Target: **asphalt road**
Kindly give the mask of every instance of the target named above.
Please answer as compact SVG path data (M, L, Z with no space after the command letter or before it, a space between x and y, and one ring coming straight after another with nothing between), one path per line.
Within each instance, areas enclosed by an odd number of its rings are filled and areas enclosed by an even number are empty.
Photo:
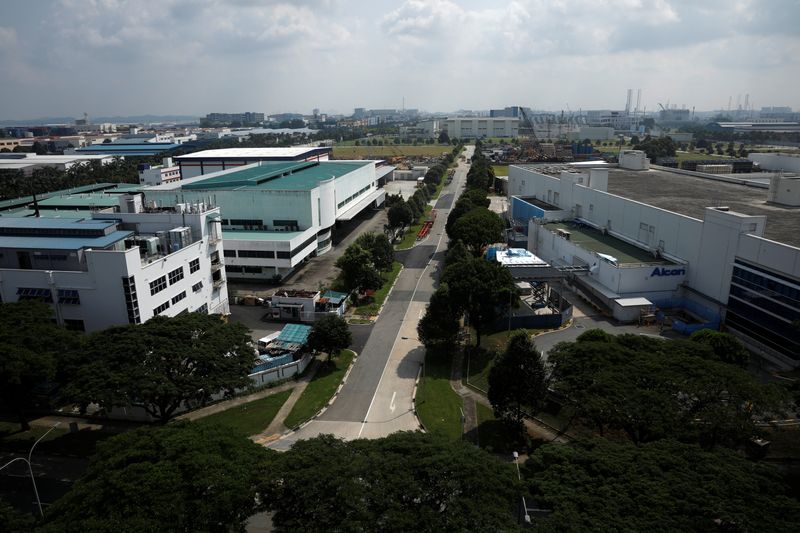
M416 326L434 289L439 267L447 241L444 228L449 211L466 178L467 165L459 164L453 182L446 187L434 207L437 211L437 218L427 240L397 256L404 266L382 310L380 317L372 327L368 337L339 395L323 414L299 430L271 444L274 449L288 449L295 441L329 432L345 439L362 438L378 438L400 430L418 429L419 425L413 410L412 396L415 382L424 357L424 350L417 338ZM354 333L360 330L353 326Z
M40 499L44 507L58 499L68 492L72 485L84 472L88 465L88 459L62 456L51 456L34 453L32 466ZM19 461L0 472L0 497L19 510L31 511L38 514L38 508L35 498L28 468L25 462ZM11 460L24 455L7 452L0 452L0 466Z

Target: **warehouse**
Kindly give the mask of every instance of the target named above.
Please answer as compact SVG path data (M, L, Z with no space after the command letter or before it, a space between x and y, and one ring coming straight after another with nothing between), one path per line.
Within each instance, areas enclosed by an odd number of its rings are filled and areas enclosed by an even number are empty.
M325 253L331 249L332 233L337 221L351 219L366 209L383 204L385 192L379 187L375 161L302 161L298 162L260 162L162 185L142 189L148 202L162 206L188 202L202 202L220 207L222 226L226 243L226 271L232 277L243 279L270 279L286 276L312 256Z
M236 148L208 150L193 153L177 157L176 160L179 165L182 179L186 179L264 161L283 162L328 161L333 148L327 147L277 147L275 148Z
M552 265L585 267L573 275L573 283L588 300L611 311L616 300L644 297L660 307L679 307L690 310L697 320L713 327L719 322L742 339L750 348L778 367L800 366L800 330L796 326L800 317L800 240L796 211L768 202L770 190L658 170L593 169L548 165L522 165L509 168L509 197L511 207L519 206L520 213L511 212L517 223L527 217L528 249ZM557 209L569 214L558 221L545 215ZM532 209L533 198L553 209Z

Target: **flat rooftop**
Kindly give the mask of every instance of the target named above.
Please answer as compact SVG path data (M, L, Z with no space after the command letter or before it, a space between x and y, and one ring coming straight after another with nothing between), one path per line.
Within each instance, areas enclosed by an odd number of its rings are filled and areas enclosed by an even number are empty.
M584 225L579 226L569 223L553 222L542 225L548 230L554 232L559 229L570 232L570 242L571 242L588 251L609 255L617 259L618 264L635 264L639 263L658 264L671 264L669 260L655 258L652 253L632 245L610 235L604 234L598 230Z
M562 210L561 208L548 203L535 197L531 196L516 196L521 200L529 204L533 205L542 209L546 211L557 211Z
M199 178L186 182L176 182L182 189L191 190L223 189L232 190L250 189L269 190L310 190L318 186L319 182L332 178L338 178L373 163L369 161L325 161L313 162L264 162L259 165L230 172L226 172L204 179Z
M221 159L223 158L254 159L294 160L332 152L332 149L328 147L274 147L270 148L237 148L206 150L176 157L177 161L187 161L199 159Z
M674 173L662 170L634 171L613 168L609 173L608 192L620 196L702 220L706 207L728 206L733 211L749 215L765 215L767 219L764 237L800 248L800 210L787 208L766 204L768 190L709 179ZM746 177L746 174L737 174L736 177Z

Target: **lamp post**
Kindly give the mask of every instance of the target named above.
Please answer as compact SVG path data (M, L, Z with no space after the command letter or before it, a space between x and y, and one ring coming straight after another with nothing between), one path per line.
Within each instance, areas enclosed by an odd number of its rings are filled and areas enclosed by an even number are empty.
M531 518L528 512L527 505L525 500L524 495L521 495L522 508L524 515L523 514L524 519L524 523L529 524L531 523ZM514 451L513 454L514 461L517 471L518 479L521 483L521 475L519 466L518 461L519 456L518 452Z
M39 511L41 516L43 516L43 510L33 472L32 468L31 459L33 451L37 444L53 430L61 424L61 422L57 422L40 437L35 441L30 450L27 458L21 457L13 459L4 465L0 467L0 471L17 461L23 461L27 464Z

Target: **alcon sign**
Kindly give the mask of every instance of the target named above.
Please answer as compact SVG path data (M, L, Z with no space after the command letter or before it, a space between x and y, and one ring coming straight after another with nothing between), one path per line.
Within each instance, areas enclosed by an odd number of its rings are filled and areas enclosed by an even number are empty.
M663 267L655 267L651 274L651 277L658 276L672 276L685 275L686 272L685 268L679 268L671 269Z

